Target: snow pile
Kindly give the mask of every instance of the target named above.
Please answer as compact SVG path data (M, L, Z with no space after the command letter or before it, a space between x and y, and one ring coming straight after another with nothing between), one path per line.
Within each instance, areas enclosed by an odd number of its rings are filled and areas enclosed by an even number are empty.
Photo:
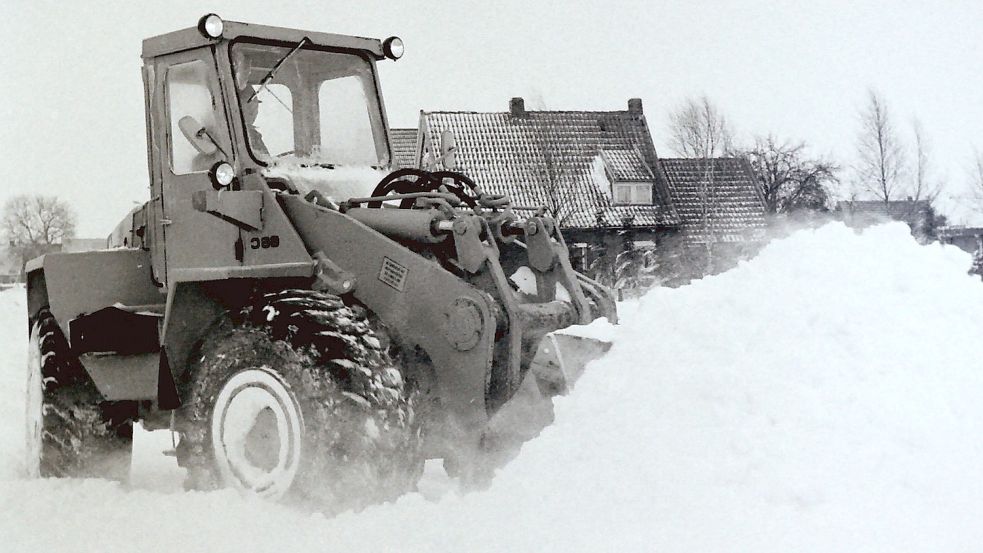
M144 489L126 490L102 481L10 481L20 449L20 418L0 402L13 429L0 425L0 519L0 540L5 550L196 551L758 551L974 551L983 540L983 484L977 476L983 461L983 377L976 343L983 334L983 284L965 274L970 257L952 247L918 246L900 223L875 227L859 235L836 223L771 244L754 261L679 289L659 289L624 307L622 326L595 325L587 332L615 338L610 354L590 366L572 395L556 402L556 423L526 447L485 492L430 501L417 493L394 503L331 519L261 503L230 492L165 494ZM11 294L2 294L3 352L10 363L22 361L24 323L11 315ZM9 402L21 405L21 368L5 363L0 378ZM58 521L59 532L43 531L44 521Z
M24 418L27 376L25 369L27 361L27 351L26 294L23 286L19 286L0 292L0 482L21 476L23 469L22 457L25 435ZM0 500L0 512L8 502ZM0 531L0 544L4 535Z

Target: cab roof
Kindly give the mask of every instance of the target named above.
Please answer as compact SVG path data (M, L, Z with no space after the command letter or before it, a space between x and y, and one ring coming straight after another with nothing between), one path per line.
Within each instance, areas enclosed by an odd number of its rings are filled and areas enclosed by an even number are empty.
M377 39L317 32L229 21L224 21L224 28L221 38L211 39L200 33L196 26L148 38L143 41L142 58L146 60L159 56L244 37L296 43L305 37L312 43L319 46L363 50L369 52L378 59L383 59L384 55L381 41Z

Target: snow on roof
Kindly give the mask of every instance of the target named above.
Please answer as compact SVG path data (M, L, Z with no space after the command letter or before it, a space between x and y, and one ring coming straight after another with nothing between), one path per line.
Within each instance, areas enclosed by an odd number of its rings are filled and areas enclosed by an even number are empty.
M393 170L405 168L413 168L418 167L417 145L418 129L414 128L392 128L390 132L391 145L393 157L393 161L392 166Z
M489 192L509 195L516 206L536 207L550 203L550 197L561 197L568 207L560 223L566 228L622 227L628 220L633 227L671 227L679 224L680 219L669 199L668 191L650 168L658 159L641 107L624 111L525 111L518 98L510 112L423 112L421 116L425 145L431 151L439 151L441 133L446 130L453 131L457 145L457 168ZM615 205L595 176L592 165L600 155L615 180L648 181L653 184L653 205Z
M767 224L764 200L755 182L752 170L744 159L732 158L718 158L710 160L702 159L663 159L658 160L667 178L672 199L683 221L684 232L695 240L704 240L707 233L704 227L704 203L707 210L708 227L717 241L741 241L755 238L763 232Z

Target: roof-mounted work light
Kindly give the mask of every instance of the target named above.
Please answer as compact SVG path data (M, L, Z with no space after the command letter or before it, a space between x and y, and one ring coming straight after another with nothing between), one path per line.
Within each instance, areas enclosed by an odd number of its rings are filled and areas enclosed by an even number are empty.
M393 60L397 60L403 56L404 52L404 45L402 40L398 37L393 36L386 39L383 43L383 51L385 56Z
M198 22L198 29L201 34L208 38L213 39L221 38L224 28L224 22L217 14L209 13L200 18Z

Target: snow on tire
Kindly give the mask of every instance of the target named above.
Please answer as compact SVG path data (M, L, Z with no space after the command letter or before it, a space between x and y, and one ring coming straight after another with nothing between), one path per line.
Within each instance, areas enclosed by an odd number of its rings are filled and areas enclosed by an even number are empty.
M71 350L53 315L45 308L39 312L32 327L29 343L27 397L25 418L26 424L25 471L28 477L98 477L123 480L128 479L132 449L132 425L137 411L133 402L105 402Z
M382 348L368 321L332 295L304 290L290 290L267 295L230 321L221 323L206 336L191 371L179 459L189 470L189 487L230 486L273 499L310 502L330 511L358 508L397 497L415 486L422 463L420 437L400 372Z

